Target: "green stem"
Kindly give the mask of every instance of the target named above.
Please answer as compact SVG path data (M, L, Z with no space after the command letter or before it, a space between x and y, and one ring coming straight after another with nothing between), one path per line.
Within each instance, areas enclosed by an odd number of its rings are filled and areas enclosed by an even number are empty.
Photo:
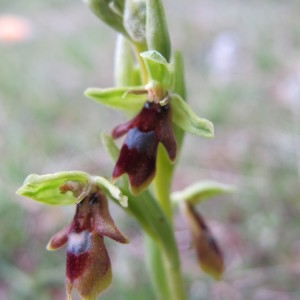
M181 275L179 264L172 264L168 259L167 253L161 250L157 245L149 236L145 236L145 245L147 257L147 262L149 273L151 277L152 282L156 292L156 299L163 300L186 300L185 292Z
M161 298L162 300L166 299L171 300L182 300L186 299L180 267L180 263L178 251L176 243L169 253L168 251L159 251L153 241L151 240L147 242L148 251L152 251L156 254L152 256L152 271L155 278L152 279L157 290L161 295L163 287L160 285L167 283L169 293L168 298ZM159 204L170 224L171 229L169 233L175 242L175 238L172 225L172 210L170 196L170 190L173 171L173 166L170 162L165 150L160 146L158 150L157 165L157 173L154 182L154 186L156 198ZM165 277L163 282L160 280L161 274L157 279L157 274L162 273L162 271ZM162 250L166 250L164 246ZM164 243L166 241L160 241ZM152 242L152 247L150 242Z
M186 298L181 271L177 247L176 244L172 251L176 258L177 262L171 261L168 252L162 251L160 252L152 240L147 241L147 248L152 254L152 268L151 268L154 285L158 293L162 294L165 291L163 285L167 284L169 288L169 294L167 299L173 300L174 299L182 300ZM171 224L173 215L170 197L171 183L175 165L171 163L165 151L161 145L158 150L157 161L157 169L154 181L154 189L157 201ZM183 69L183 64L181 56L179 52L175 52L173 60L175 72L175 86L174 91L181 95L185 98L185 85ZM180 151L184 135L183 131L176 126L174 126L174 132L178 145L178 154ZM165 277L162 281L160 276L156 274L164 272ZM172 235L175 241L174 233L172 229Z
M163 252L163 259L164 265L166 272L168 283L170 290L171 298L170 296L169 300L184 300L186 299L186 295L184 286L182 276L181 270L179 265L176 267L170 264L167 258L167 254Z
M166 277L163 263L161 254L158 247L148 235L144 234L144 239L146 259L148 271L151 280L156 293L156 298L162 300L171 299L170 291L168 282Z

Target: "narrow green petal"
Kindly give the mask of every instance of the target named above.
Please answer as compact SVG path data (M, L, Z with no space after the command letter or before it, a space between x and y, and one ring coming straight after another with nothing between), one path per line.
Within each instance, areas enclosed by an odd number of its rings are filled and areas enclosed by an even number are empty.
M199 118L190 108L184 100L177 94L171 94L171 101L173 116L173 122L185 131L194 134L207 138L214 138L214 127L212 123L208 120L203 118Z
M128 111L139 111L143 105L146 100L146 94L140 94L144 91L144 87L120 87L116 88L109 88L105 89L97 88L89 88L84 92L85 96L99 103L111 108L116 109Z
M221 194L233 192L235 188L231 185L228 185L213 181L202 181L189 186L181 191L174 192L171 194L171 198L174 203L187 202L193 205L200 203L207 199Z
M69 172L60 172L52 174L42 175L30 174L25 180L22 186L17 190L17 194L23 196L27 197L39 202L50 205L67 205L74 204L83 199L87 193L91 182L91 179L87 173L78 171L71 171ZM64 192L60 187L65 184L72 185L73 192ZM74 193L76 196L75 198Z

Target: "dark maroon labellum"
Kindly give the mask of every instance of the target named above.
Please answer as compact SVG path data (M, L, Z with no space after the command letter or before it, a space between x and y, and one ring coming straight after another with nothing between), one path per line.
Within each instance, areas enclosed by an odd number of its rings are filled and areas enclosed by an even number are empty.
M113 130L112 135L113 138L117 138L127 133L126 138L122 147L112 175L115 180L118 177L127 172L130 182L132 191L137 194L149 185L155 174L158 143L162 143L166 150L170 159L173 161L176 157L176 141L173 133L170 103L164 106L157 103L147 101L138 115L131 120L123 124L119 125Z

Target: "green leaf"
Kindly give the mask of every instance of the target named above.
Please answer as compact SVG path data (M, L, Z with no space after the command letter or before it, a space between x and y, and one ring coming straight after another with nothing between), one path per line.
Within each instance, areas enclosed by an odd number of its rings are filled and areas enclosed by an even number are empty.
M214 127L212 123L208 120L203 118L199 118L190 108L184 100L177 94L171 94L171 101L170 101L172 109L173 118L173 122L185 131L194 134L207 138L214 138Z
M193 205L200 203L207 199L221 194L233 192L236 189L231 185L223 184L218 182L212 181L201 181L189 186L181 191L173 192L171 195L172 202L178 204L181 202L187 202Z
M161 88L165 91L172 90L174 83L174 72L172 64L169 64L163 55L156 51L150 50L152 51L147 51L140 53L140 55L143 59L146 66L147 72L148 70L149 77L152 81L157 82L161 85Z
M17 191L18 195L27 197L39 202L50 205L66 205L75 204L81 201L85 197L87 196L93 186L97 187L105 193L106 195L114 200L119 201L122 206L127 206L127 197L123 195L118 188L102 177L96 176L92 176L87 173L79 171L69 171L67 172L59 172L51 174L42 175L30 174L25 180L22 186Z
M136 112L140 110L147 99L145 94L140 94L144 91L143 87L119 87L117 88L109 88L105 89L97 88L89 88L84 92L85 96L99 103L111 108L116 109L128 111L132 111Z

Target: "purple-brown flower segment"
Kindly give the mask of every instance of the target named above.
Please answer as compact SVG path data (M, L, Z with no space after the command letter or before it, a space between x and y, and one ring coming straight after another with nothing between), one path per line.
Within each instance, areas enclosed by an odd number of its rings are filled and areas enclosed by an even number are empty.
M201 267L204 271L212 276L216 279L220 279L224 270L224 266L223 255L209 228L206 224L203 218L194 208L191 204L185 203L181 203L181 209L187 220L191 233L193 244L195 246L199 263Z
M155 175L157 150L159 142L163 144L171 161L174 161L176 157L176 141L173 133L172 124L171 105L167 104L163 106L161 104L147 101L138 115L131 120L114 128L112 135L114 139L128 133L122 147L112 175L113 181L126 172L129 177L131 191L135 194L139 193L149 185Z
M62 246L67 243L66 274L66 286L68 299L72 299L71 294L73 287L77 289L83 300L95 300L98 294L108 287L111 282L112 276L110 260L104 242L104 236L109 237L121 243L128 243L128 239L120 232L114 223L109 213L107 199L98 189L94 189L87 197L77 204L75 215L71 223L52 237L47 247L50 250L54 250Z

